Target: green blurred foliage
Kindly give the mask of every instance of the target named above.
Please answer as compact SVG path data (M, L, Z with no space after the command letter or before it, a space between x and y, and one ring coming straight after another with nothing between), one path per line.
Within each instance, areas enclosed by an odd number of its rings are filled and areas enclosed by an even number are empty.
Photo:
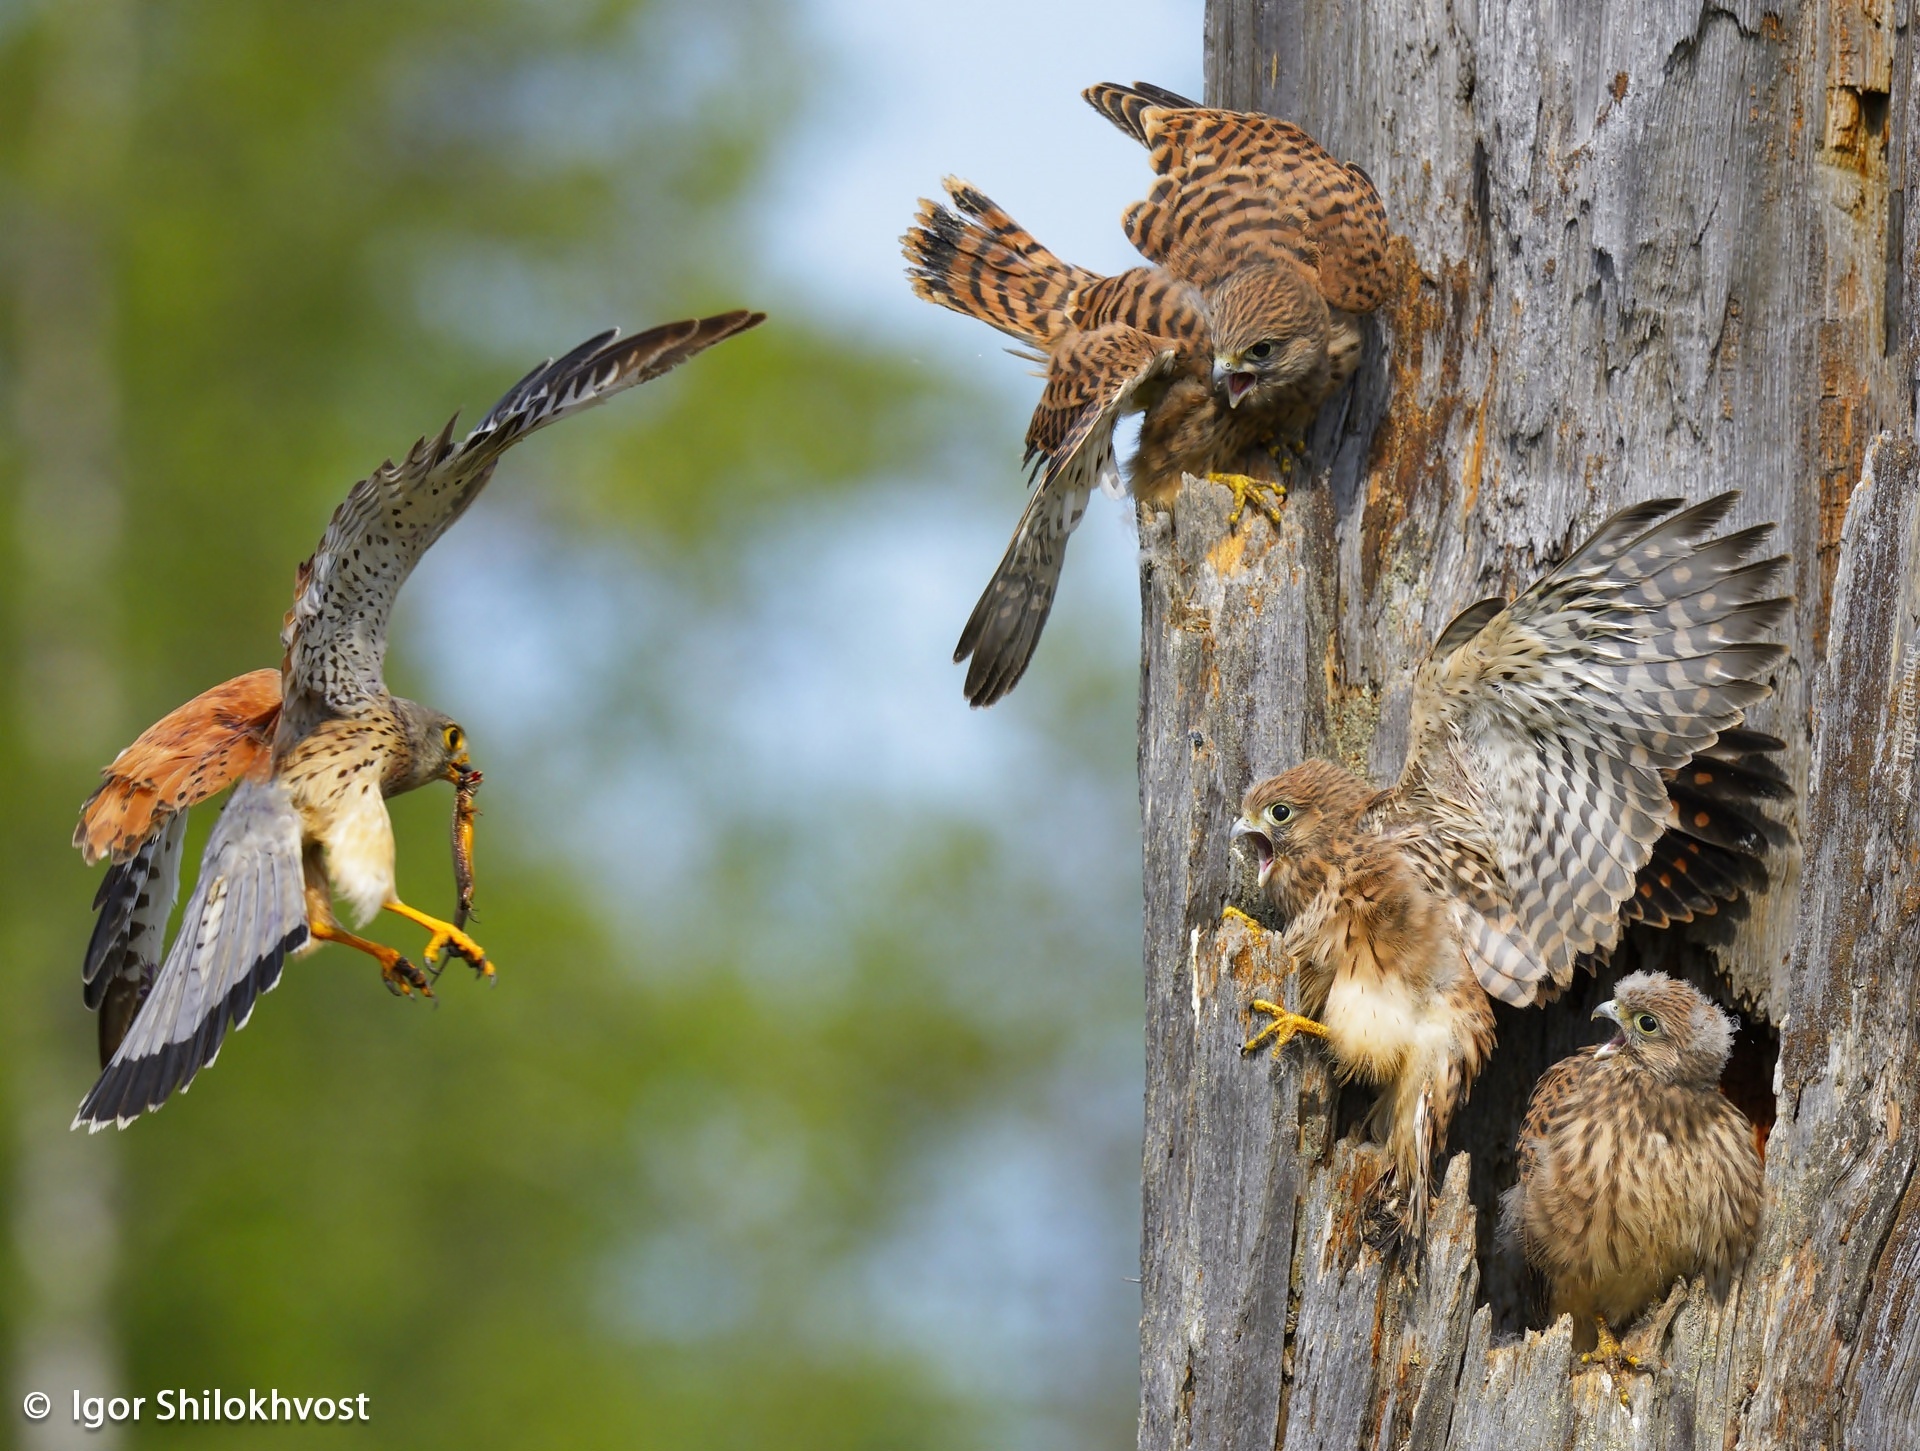
M126 1134L87 1140L86 1152L118 1156L119 1264L108 1298L128 1388L255 1386L372 1396L371 1426L130 1427L130 1446L934 1447L994 1444L1001 1408L957 1395L916 1357L821 1323L821 1285L898 1210L901 1158L1056 1059L1063 1034L1044 1019L964 1012L959 957L1007 950L969 926L969 901L1039 928L1008 970L1035 975L1087 951L1087 936L990 844L959 829L924 830L861 881L873 904L833 903L840 979L819 1002L742 969L779 931L745 932L728 905L755 892L715 860L703 889L730 925L663 970L572 866L523 854L509 803L481 823L482 933L503 974L492 991L450 973L436 1007L390 1000L367 962L333 947L297 964L193 1092ZM348 483L465 401L470 417L528 364L614 319L631 328L705 308L780 304L746 284L748 192L805 71L804 43L774 0L332 0L324 5L89 0L75 9L0 3L0 238L52 211L99 250L123 503L119 546L80 567L120 689L101 736L117 741L213 680L272 661L293 573ZM687 589L724 596L740 523L820 507L894 461L937 449L983 405L804 313L791 313L585 422L546 436L501 477L561 529L626 540L637 562L669 563ZM17 580L0 586L0 755L10 780L0 902L13 1045L44 1040L73 1101L84 1091L92 1036L74 978L96 877L63 848L91 769L20 727L41 705L21 664L37 608ZM120 25L130 48L119 139L66 152L50 86L58 26ZM688 1301L691 1328L632 1319L626 1276L659 1274L649 1235L694 1224L738 1280L709 1274ZM432 909L446 900L446 793L396 803L404 886ZM12 393L23 348L23 298L0 286L0 486L13 498L29 462ZM1115 683L1080 680L1058 710L1076 733ZM19 1332L19 1263L0 1281L0 1332ZM1120 1399L1088 1437L1125 1434L1131 1411ZM33 544L12 508L4 527L9 558ZM1122 955L1103 1012L1134 991ZM32 1104L0 1073L9 1124ZM395 686L419 681L401 648Z

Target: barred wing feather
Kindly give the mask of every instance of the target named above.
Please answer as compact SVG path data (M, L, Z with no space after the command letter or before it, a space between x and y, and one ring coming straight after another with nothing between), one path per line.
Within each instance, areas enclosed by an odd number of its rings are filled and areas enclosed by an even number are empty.
M210 835L197 881L170 949L137 1016L76 1115L74 1125L95 1131L113 1124L123 1125L161 1105L215 1059L228 1028L245 1026L257 997L277 985L285 957L308 941L299 816L283 787L249 779L238 786Z
M288 696L295 731L323 713L360 714L384 699L383 669L391 605L420 558L477 497L502 453L534 431L668 371L706 348L763 321L764 314L737 311L703 319L674 322L625 339L610 331L589 340L564 356L533 369L502 397L464 440L452 441L453 420L433 439L421 439L398 465L390 461L351 490L334 515L317 550L299 572L295 601L283 632Z
M1638 877L1678 818L1670 791L1674 773L1740 726L1747 708L1770 693L1763 677L1786 653L1769 635L1791 604L1775 594L1786 560L1749 558L1771 532L1766 526L1708 539L1736 498L1726 494L1684 511L1674 499L1633 506L1613 516L1563 564L1473 631L1448 631L1449 649L1430 658L1416 678L1411 757L1401 780L1382 800L1381 815L1413 827L1426 871L1447 876L1461 905L1469 955L1485 988L1504 1001L1525 1004L1568 984L1577 957L1613 948Z

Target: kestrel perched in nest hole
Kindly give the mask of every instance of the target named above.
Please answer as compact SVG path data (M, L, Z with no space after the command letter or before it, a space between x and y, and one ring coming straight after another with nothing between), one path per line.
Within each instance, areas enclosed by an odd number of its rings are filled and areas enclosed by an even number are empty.
M470 839L472 772L462 729L438 710L390 695L382 677L392 604L420 557L475 500L507 449L535 430L650 379L763 320L763 313L736 312L664 325L628 339L609 331L530 371L457 443L453 423L352 487L298 578L282 632L283 664L226 681L170 713L119 754L84 807L74 840L88 862L113 862L95 900L99 914L84 962L85 1001L100 1012L101 1073L73 1122L97 1130L157 1108L215 1058L228 1028L244 1026L257 997L277 985L285 958L333 941L371 955L397 994L429 993L428 976L399 952L344 930L333 917L333 896L343 897L361 925L383 909L411 920L429 933L423 961L432 972L456 955L487 977L494 971L481 947L460 928L403 903L396 895L394 842L385 799L443 778L459 787L455 855ZM208 840L198 878L164 959L160 950L179 881L187 809L230 785L235 787Z
M971 660L964 689L972 706L990 706L1013 688L1028 666L1054 599L1067 543L1096 485L1119 483L1112 436L1122 414L1145 413L1128 483L1140 501L1166 508L1186 474L1213 475L1236 491L1235 521L1251 498L1272 516L1283 491L1236 471L1253 466L1260 449L1297 437L1357 366L1362 344L1359 320L1388 296L1387 221L1372 181L1358 167L1339 163L1297 126L1265 115L1208 109L1154 86L1102 84L1083 93L1091 105L1148 148L1158 181L1123 217L1128 239L1153 265L1106 277L1059 260L971 184L948 178L951 208L923 199L916 225L902 238L911 282L919 296L979 319L1034 349L1047 381L1026 436L1026 460L1039 475L1011 543L963 631L954 660Z
M1518 1138L1518 1182L1503 1199L1502 1227L1546 1281L1549 1318L1572 1315L1575 1348L1619 1371L1639 1363L1622 1351L1614 1337L1678 1278L1705 1275L1718 1296L1753 1243L1761 1201L1762 1167L1752 1123L1718 1090L1738 1023L1689 983L1642 971L1621 979L1594 1016L1613 1020L1614 1037L1556 1063L1536 1084Z
M1792 604L1776 594L1787 558L1749 559L1772 532L1769 524L1708 539L1736 498L1728 493L1688 509L1666 499L1619 510L1563 563L1509 604L1493 598L1467 609L1446 628L1415 679L1409 758L1399 782L1381 791L1330 761L1310 761L1248 790L1232 836L1253 849L1262 896L1284 922L1279 943L1300 980L1305 1017L1256 1000L1274 1020L1247 1048L1306 1032L1324 1038L1342 1073L1380 1088L1375 1117L1392 1165L1376 1187L1374 1208L1417 1239L1423 1233L1431 1159L1494 1044L1491 997L1524 1007L1568 987L1577 961L1607 956L1630 921L1662 926L1709 914L1765 880L1761 858L1778 831L1758 806L1787 792L1769 758L1783 743L1740 727L1748 707L1771 693L1763 678L1787 653L1767 636Z

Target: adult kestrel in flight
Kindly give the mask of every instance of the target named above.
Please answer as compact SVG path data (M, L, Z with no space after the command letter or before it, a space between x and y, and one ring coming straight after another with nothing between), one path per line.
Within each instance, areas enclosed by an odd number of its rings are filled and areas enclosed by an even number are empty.
M1762 1193L1762 1167L1752 1123L1718 1090L1737 1023L1693 986L1662 974L1641 972L1623 978L1593 1016L1613 1020L1615 1036L1558 1062L1536 1084L1518 1138L1518 1182L1503 1198L1503 1229L1546 1280L1549 1317L1573 1316L1574 1348L1617 1368L1638 1363L1619 1349L1615 1336L1678 1278L1705 1274L1718 1295L1754 1240Z
M1165 508L1185 475L1244 469L1257 447L1309 425L1322 402L1353 373L1362 347L1359 319L1386 298L1388 225L1373 183L1357 166L1341 165L1300 128L1265 115L1208 109L1157 87L1102 84L1083 93L1095 108L1148 148L1158 181L1123 217L1128 238L1153 265L1106 277L1059 260L973 186L950 177L945 185L954 210L925 199L903 245L917 295L988 323L1033 348L1046 366L1046 386L1026 434L1026 460L1039 475L1011 543L961 635L954 659L971 659L965 689L972 706L989 706L1013 688L1027 667L1051 607L1068 540L1097 484L1118 484L1112 432L1122 414L1145 412L1128 482L1139 500ZM1265 486L1233 472L1219 475L1244 503Z
M1769 524L1710 539L1736 497L1728 493L1688 509L1664 499L1619 510L1562 564L1510 603L1491 598L1464 611L1443 633L1415 679L1409 760L1398 783L1379 791L1337 764L1313 760L1248 790L1233 836L1254 848L1262 894L1284 921L1280 945L1299 974L1305 1017L1256 1001L1275 1021L1247 1047L1303 1031L1324 1038L1343 1073L1381 1088L1375 1115L1393 1165L1377 1189L1379 1205L1401 1192L1400 1225L1418 1237L1424 1226L1430 1161L1494 1043L1490 996L1521 1006L1564 990L1579 959L1608 955L1631 920L1661 925L1711 913L1763 879L1760 860L1774 829L1755 805L1786 793L1764 756L1783 743L1740 728L1747 707L1771 693L1762 678L1787 652L1767 637L1791 603L1776 594L1786 558L1749 559L1771 532Z
M294 602L282 629L283 664L224 682L172 712L120 753L83 809L74 840L88 862L111 859L83 969L86 1003L99 1011L103 1071L80 1107L73 1126L124 1125L162 1103L216 1057L228 1027L244 1026L256 998L276 985L285 959L333 941L372 955L394 992L429 991L427 977L398 951L343 930L331 909L336 893L362 924L384 909L421 925L430 936L422 960L434 971L452 954L491 977L486 953L462 930L402 902L396 894L394 842L385 799L440 779L455 780L470 817L471 772L463 730L440 711L390 694L382 678L391 607L420 557L475 500L507 449L533 431L652 378L764 319L761 313L736 312L663 325L629 339L607 332L527 373L463 440L453 440L453 423L354 486L297 576ZM177 889L187 809L230 785L235 787L208 840L197 881L163 960L161 943Z

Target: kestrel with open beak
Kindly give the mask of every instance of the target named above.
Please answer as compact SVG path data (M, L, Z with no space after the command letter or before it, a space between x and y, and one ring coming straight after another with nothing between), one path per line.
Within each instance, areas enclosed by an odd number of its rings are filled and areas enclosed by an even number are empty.
M1232 836L1253 854L1261 895L1282 921L1281 948L1299 974L1305 1016L1256 1000L1273 1021L1247 1047L1304 1033L1324 1038L1343 1074L1379 1088L1376 1119L1393 1163L1378 1189L1415 1237L1424 1227L1431 1159L1495 1042L1491 999L1526 1007L1566 989L1579 962L1606 958L1630 921L1661 925L1710 914L1764 880L1762 858L1777 831L1758 806L1788 792L1768 759L1783 743L1742 727L1746 709L1771 693L1766 678L1787 653L1770 635L1792 602L1778 593L1786 558L1752 559L1771 525L1710 537L1737 497L1726 493L1689 509L1663 499L1619 510L1559 566L1511 602L1495 598L1468 608L1445 629L1415 679L1409 759L1397 784L1381 791L1334 762L1310 761L1249 789Z

